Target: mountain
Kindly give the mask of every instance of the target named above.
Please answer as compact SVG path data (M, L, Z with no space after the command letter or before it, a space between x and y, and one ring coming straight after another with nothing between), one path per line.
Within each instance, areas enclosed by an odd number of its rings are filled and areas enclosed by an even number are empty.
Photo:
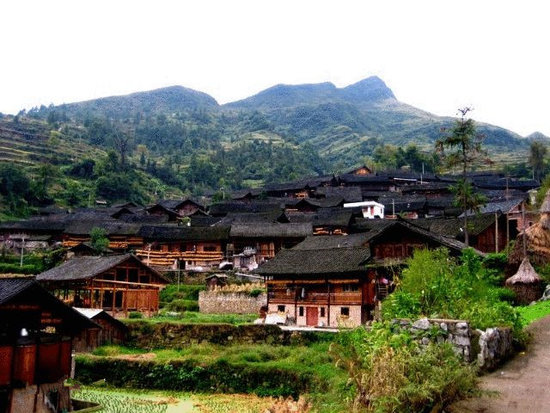
M262 110L269 110L302 106L307 106L331 103L340 103L361 104L379 102L387 99L395 100L394 94L385 84L382 80L377 77L373 76L351 85L344 88L338 88L333 84L329 82L314 84L290 85L280 84L267 89L251 97L238 101L226 104L225 107L232 108Z
M537 131L527 136L526 139L531 140L550 140L550 137L547 136L540 132Z
M56 109L62 112L67 116L71 118L81 119L87 117L100 117L118 119L130 119L139 114L144 115L167 114L184 110L208 110L217 109L219 105L215 99L208 94L180 86L173 86L144 92L139 92L123 96L115 96L74 103L60 105Z
M124 193L132 195L134 200L149 200L161 191L175 193L198 193L287 181L303 177L342 171L363 163L369 158L386 166L395 167L433 164L434 143L454 124L455 118L437 116L397 100L393 92L380 78L373 76L340 89L331 83L274 86L246 99L221 105L207 94L180 86L55 106L35 108L15 117L0 117L0 161L16 163L26 168L33 181L42 176L42 196L51 188L57 188L53 196L65 199L73 205L81 205L95 196L114 199ZM484 145L493 161L510 164L524 162L531 140L545 137L541 134L533 134L527 139L497 126L478 123L477 128L485 137ZM403 161L403 153L412 143L417 148L409 152L417 158ZM56 174L53 180L46 179L52 171L42 170L40 165L54 165ZM74 197L76 184L85 195ZM401 149L400 161L395 155Z

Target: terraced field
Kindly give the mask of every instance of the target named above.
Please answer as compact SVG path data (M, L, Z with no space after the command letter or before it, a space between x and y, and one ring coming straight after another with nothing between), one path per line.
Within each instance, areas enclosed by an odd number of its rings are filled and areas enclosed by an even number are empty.
M95 157L105 152L91 146L79 139L74 137L74 131L68 134L50 130L46 124L27 120L17 123L10 119L1 119L0 124L0 162L7 162L25 165L34 165L42 163L66 164L85 157Z

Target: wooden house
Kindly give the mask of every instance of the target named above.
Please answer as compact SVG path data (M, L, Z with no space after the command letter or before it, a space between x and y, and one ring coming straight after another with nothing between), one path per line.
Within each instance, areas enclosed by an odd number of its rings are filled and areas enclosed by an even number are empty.
M61 302L43 288L32 278L4 277L0 278L0 412L12 413L36 412L45 413L71 411L70 388L64 385L64 380L70 377L72 361L72 338L84 329L98 327L94 323Z
M118 345L122 344L126 341L128 333L128 329L126 325L110 315L102 309L96 308L85 308L73 307L74 309L97 325L97 328L92 328L83 330L74 338L73 345L74 351L79 352L89 352L100 346L108 344L113 344Z
M159 292L170 281L159 273L146 265L133 255L129 254L124 255L75 257L59 266L37 275L37 280L51 290L60 298L76 307L105 309L112 315L121 314L128 316L128 311L137 311L150 315L157 313L159 306Z
M500 252L506 248L509 239L515 239L518 233L515 227L515 225L511 226L505 215L498 211L492 214L481 214L472 216L468 218L469 236L469 244L474 248L484 253ZM464 218L442 218L420 219L412 221L410 223L421 227L434 234L456 239L460 241L464 241Z
M291 248L313 233L311 223L290 223L268 222L252 222L250 223L235 223L231 225L231 229L229 235L234 254L239 254L248 251L254 250L255 260L258 264L266 260L273 258L282 248Z
M179 218L190 216L199 213L206 213L206 207L199 202L193 200L188 198L189 199L177 200L160 200L155 204L145 210L151 215L164 215L168 217L168 221L175 221Z
M90 234L93 228L100 228L104 230L109 241L108 248L114 251L125 252L132 249L141 247L143 244L143 238L137 235L141 225L137 223L128 223L111 218L105 219L101 217L93 217L95 218L81 220L75 219L67 225L63 232L63 246L69 248L76 246L82 243L90 241Z
M361 165L363 166L358 167L346 172L346 174L353 175L358 175L360 176L369 175L373 173L371 169L365 165Z
M144 239L145 247L135 251L137 256L145 263L154 267L193 270L205 270L216 267L224 260L226 248L229 238L229 227L222 225L202 227L188 226L165 225L163 226L142 226L139 235Z
M293 248L282 250L276 257L260 266L256 272L265 277L268 288L268 312L282 312L295 321L297 325L310 326L357 326L372 318L376 303L385 297L391 289L391 283L394 272L399 271L401 266L413 253L416 248L431 248L448 247L453 255L458 255L465 246L458 241L433 234L425 230L402 221L366 220L371 227L363 226L365 232L339 236L315 236L309 237Z
M370 308L374 306L374 291L367 276L367 263L370 257L370 249L363 247L343 247L326 249L295 249L283 250L273 259L260 266L257 272L266 278L268 290L268 313L278 312L286 314L287 318L294 319L297 326L357 326L367 321Z

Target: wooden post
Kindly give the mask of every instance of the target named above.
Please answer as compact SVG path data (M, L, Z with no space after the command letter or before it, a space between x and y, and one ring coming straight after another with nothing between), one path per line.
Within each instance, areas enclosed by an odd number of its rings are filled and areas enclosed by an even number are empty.
M112 302L112 312L113 317L115 317L116 311L116 284L117 283L113 284L113 288L112 293L113 293Z
M331 299L331 295L330 284L327 279L328 300L327 317L327 327L330 327L330 313Z
M497 253L499 252L498 243L498 212L495 212L495 252Z

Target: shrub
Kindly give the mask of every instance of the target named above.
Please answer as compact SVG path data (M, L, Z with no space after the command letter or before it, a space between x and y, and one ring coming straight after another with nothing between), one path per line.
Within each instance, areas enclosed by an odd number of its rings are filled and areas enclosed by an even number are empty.
M199 310L198 303L197 301L191 300L179 299L175 299L166 306L165 308L170 311L182 312L187 311L197 311Z
M493 269L489 269L482 264L481 258L470 249L465 249L460 260L450 257L446 249L432 250L417 250L408 262L408 267L403 270L401 281L394 293L385 300L383 311L385 319L398 318L410 318L415 319L420 317L468 319L473 328L485 328L499 326L513 327L515 335L520 335L521 325L517 311L509 303L510 293L497 286L500 282Z
M135 311L133 311L129 313L128 318L133 319L139 319L143 318L143 314L141 312Z
M424 412L439 411L455 400L471 394L475 391L476 371L470 366L464 365L454 352L450 344L431 344L424 347L418 344L407 331L400 331L388 324L374 323L371 333L362 328L342 334L339 344L332 345L330 352L337 358L339 364L345 367L355 388L354 408L374 412Z

